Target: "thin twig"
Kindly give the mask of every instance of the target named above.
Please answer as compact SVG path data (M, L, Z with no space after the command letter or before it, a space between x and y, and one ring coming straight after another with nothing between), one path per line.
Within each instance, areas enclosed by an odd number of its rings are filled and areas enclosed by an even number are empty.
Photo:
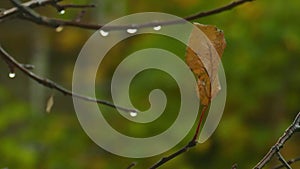
M68 20L50 18L46 17L40 17L34 17L26 18L33 22L43 25L53 27L53 23L56 23L57 25L64 26L78 27L80 28L96 30L102 28L103 26L104 25L96 24L84 23L80 22L76 22ZM118 25L106 27L105 28L106 31L120 30L124 30L130 28L135 28L137 29L149 27L153 27L159 25L164 26L166 25L179 24L183 22L183 20L179 19L181 20L160 21L155 21L141 24L137 24L133 25L132 24L126 25ZM184 19L189 21L212 15L226 11L232 9L237 6L238 6L247 2L254 1L252 0L238 0L230 3L221 7L211 10L197 13L193 15L185 17L184 18ZM42 20L39 18L43 18Z
M30 8L26 6L25 6L18 0L10 0L13 4L14 5L24 14L31 16L29 17L33 17L37 18L41 16L33 10L30 10Z
M279 139L276 143L263 158L254 168L255 169L262 169L273 157L276 153L280 151L280 150L289 139L295 132L300 130L300 112L299 112L294 121L286 130L282 136Z
M25 17L32 18L37 23L42 24L46 22L49 26L53 27L57 28L55 27L61 26L55 22L51 20L47 20L47 18L38 14L38 13L28 7L24 6L23 5L19 0L10 0L22 13Z
M293 169L291 167L284 158L279 151L276 153L280 162L288 169Z
M51 5L55 7L58 11L63 10L69 8L77 8L81 9L88 8L93 8L97 6L93 4L82 5L76 4L65 4L61 5L57 3L63 1L61 0L55 0L57 1L49 0L32 0L24 3L22 3L22 6L27 8L31 8L31 9L48 5ZM12 17L17 15L20 11L18 7L17 8L16 6L9 9L0 12L0 23Z
M31 1L26 2L22 4L22 6L30 8L34 8L43 6L48 5L53 3L53 0L38 0L40 1L35 0L31 0ZM0 23L19 13L19 9L16 7L15 7L8 9L3 11L3 12L0 13ZM56 2L63 1L61 0L57 0Z
M101 100L94 98L78 94L66 89L52 81L48 79L40 77L31 71L29 70L11 56L0 46L0 55L1 55L3 59L8 65L18 69L32 79L45 86L46 87L57 90L58 91L65 95L70 96L72 96L86 101L95 102L104 105L121 110L125 112L137 112L137 110L130 109L118 106L110 102L103 100Z
M191 141L185 146L179 150L172 154L166 157L164 157L159 161L149 168L150 169L155 169L161 166L167 162L182 154L187 151L191 148L196 146L197 144L197 142L193 140Z
M194 136L192 140L196 141L198 138L200 132L200 128L204 117L204 115L208 108L208 106L203 106L200 116L198 122L196 130Z
M204 115L208 107L206 106L205 105L202 109L199 119L197 127L194 135L191 141L186 145L179 150L174 153L173 153L168 156L164 157L161 159L159 161L149 168L150 169L155 169L161 166L167 162L182 154L187 151L191 148L196 146L198 143L197 141L200 130L200 126L201 126Z
M208 16L220 13L224 11L230 10L236 7L237 6L238 6L247 2L255 1L253 0L236 0L238 1L234 1L224 6L211 10L197 13L193 15L188 16L183 19L185 19L189 21L197 19Z
M300 161L300 157L296 158L295 158L288 161L287 162L289 165L297 162ZM286 166L282 164L280 165L273 168L274 169L280 169L285 167Z
M57 7L61 8L59 9L75 8L81 8L79 9L86 8L93 8L97 6L93 4L82 5L74 4L65 4L63 5L57 4L56 8Z
M75 8L79 9L92 8L96 7L96 5L92 4L83 5L73 4L66 4L62 5L57 3L52 3L51 5L57 9L57 11L58 11L60 12L69 8Z
M132 169L135 165L136 167L136 162L132 162L126 169Z

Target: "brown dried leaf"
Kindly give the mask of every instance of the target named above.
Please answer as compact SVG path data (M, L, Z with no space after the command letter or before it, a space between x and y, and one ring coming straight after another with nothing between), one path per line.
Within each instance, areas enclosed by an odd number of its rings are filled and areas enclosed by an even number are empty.
M49 113L50 113L54 104L54 98L52 94L48 99L47 101L46 108L46 112Z
M200 23L194 23L199 29L192 30L189 41L189 46L186 53L186 62L193 72L197 77L197 90L200 101L202 105L208 105L212 99L216 96L221 89L220 83L218 77L218 68L220 60L226 46L226 42L225 40L223 31L220 30L214 26L208 25L198 24ZM191 49L193 47L194 51Z

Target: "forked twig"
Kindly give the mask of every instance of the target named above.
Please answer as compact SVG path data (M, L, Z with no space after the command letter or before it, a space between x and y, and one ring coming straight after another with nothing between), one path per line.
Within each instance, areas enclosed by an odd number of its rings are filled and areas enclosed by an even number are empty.
M96 30L102 28L103 26L104 25L96 24L84 23L80 22L76 22L71 20L67 20L51 18L43 16L38 16L37 15L33 16L27 17L27 19L35 23L43 25L52 27L63 26L79 27L80 28ZM205 17L223 12L234 8L235 7L245 3L248 2L255 1L253 0L238 0L230 3L221 7L215 9L197 13L183 18L184 19L190 21L204 17ZM160 21L154 21L146 23L131 25L133 24L125 25L121 25L109 26L105 27L106 32L107 31L118 30L125 30L131 28L135 28L137 29L149 27L153 27L159 25L163 26L166 25L178 24L182 23L182 22L181 18L180 20ZM20 11L25 12L24 9L26 9L28 14L29 7L30 6L26 6L27 8L19 8ZM25 5L21 4L18 0L10 0L12 1L19 4L18 6L22 5L24 7ZM45 3L48 4L50 3ZM6 16L1 16L4 17Z
M288 161L287 162L289 165L297 162L300 161L300 157L296 158L295 158ZM282 164L273 168L271 169L280 169L285 167L286 166Z
M280 150L284 145L291 137L294 133L300 130L300 112L299 112L294 121L286 130L276 143L263 158L254 168L255 169L262 169L276 154L279 155L279 158L281 162L282 162L284 167L288 168L290 167L288 162L285 161L281 156L279 152Z
M27 2L26 2L22 4L22 6L30 8L33 8L45 6L53 3L53 0L32 0ZM0 22L1 22L10 18L10 17L15 15L19 13L19 11L18 7L12 7L12 8L5 10L0 13ZM56 3L61 1L63 0L56 0Z

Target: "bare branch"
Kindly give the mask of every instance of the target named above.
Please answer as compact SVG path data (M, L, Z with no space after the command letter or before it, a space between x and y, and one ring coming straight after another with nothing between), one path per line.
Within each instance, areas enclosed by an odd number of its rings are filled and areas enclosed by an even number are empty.
M30 8L34 8L43 6L48 5L53 3L53 0L38 0L40 1L35 0L31 0L31 1L26 2L22 4L22 6ZM3 11L3 12L0 13L0 23L4 21L5 20L9 19L10 17L14 16L19 13L19 9L16 7L15 7L8 9ZM61 0L56 0L56 2L63 1Z
M22 5L22 7L29 8L34 8L43 6L50 5L54 6L58 11L64 10L70 8L77 8L81 9L88 8L93 8L97 6L93 4L82 5L74 4L65 4L61 5L57 3L63 1L61 0L54 0L56 1L50 0L32 0L27 2L20 4L22 3L18 2L17 3ZM20 11L18 6L14 5L17 6L0 12L0 23L12 17L17 15Z
M195 147L198 144L197 139L200 131L200 127L203 119L203 117L208 108L207 106L204 106L202 109L199 119L198 123L194 136L190 142L182 148L174 153L173 153L168 156L164 157L161 159L159 161L149 168L150 169L155 169L161 166L167 162L182 154L186 152L191 148Z
M104 105L121 110L125 112L137 112L137 110L130 109L122 107L115 105L112 103L104 100L100 100L95 98L85 96L78 94L66 89L52 81L48 79L40 77L29 70L22 64L17 61L11 56L0 46L0 54L5 62L11 67L19 69L22 72L32 79L36 81L42 85L49 88L54 89L60 92L65 95L70 96L72 96L86 101L95 102Z
M167 162L182 154L186 152L191 148L196 146L197 144L198 143L194 140L191 141L185 146L179 150L166 157L164 157L159 161L155 164L148 169L155 169L161 166Z
M93 8L97 6L93 4L82 5L74 4L63 4L65 5L56 4L55 7L59 10L61 10L69 8L81 8L79 9L88 8Z
M83 23L74 21L58 19L39 16L34 16L31 18L26 18L28 19L35 23L47 26L54 27L53 25L55 24L52 23L56 23L55 25L64 26L78 27L80 28L96 30L102 28L103 26L104 25L97 24ZM254 1L252 0L238 0L231 3L215 9L207 11L197 13L193 15L185 17L183 18L189 21L193 20L212 15L226 11L238 6L247 2ZM149 27L153 27L159 25L163 26L167 25L178 24L182 23L182 20L172 20L168 21L160 21L150 22L142 24L131 25L119 25L107 27L106 28L107 31L118 30L124 30L130 28L137 28L137 29ZM15 1L17 0L12 0Z
M289 165L294 163L300 161L300 157L296 158L295 158L288 161L287 162ZM280 169L285 167L286 166L282 164L282 165L277 166L272 169Z
M46 24L52 27L56 27L55 28L59 26L61 26L57 24L57 23L50 20L47 20L47 18L38 14L38 13L28 7L24 6L23 5L19 0L10 0L22 13L24 16L31 19L35 22L39 24L48 23Z
M279 151L276 153L280 162L288 169L293 169L291 167L284 158Z
M136 167L136 162L132 162L126 169L132 169L135 165Z
M276 143L270 150L263 158L254 168L255 169L262 169L273 157L273 156L277 154L284 145L291 137L294 133L300 130L300 112L299 112L294 121L287 129L284 133L279 139ZM286 164L283 165L286 166Z
M230 10L237 6L238 6L244 3L253 1L255 0L236 0L238 1L234 1L229 4L226 5L212 10L201 12L195 14L190 16L185 17L184 19L185 19L189 21L197 19L208 16L220 13L224 11Z

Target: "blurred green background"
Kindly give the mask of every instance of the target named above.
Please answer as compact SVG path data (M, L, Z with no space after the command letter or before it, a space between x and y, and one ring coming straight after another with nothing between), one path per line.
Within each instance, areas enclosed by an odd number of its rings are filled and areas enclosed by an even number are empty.
M227 79L227 98L225 110L223 117L216 131L209 140L168 163L160 168L178 168L183 169L206 168L230 168L236 162L240 168L251 168L259 161L291 122L299 110L300 92L300 19L300 2L276 0L272 1L258 0L219 14L196 20L201 23L215 25L224 31L227 42L227 47L222 59ZM39 85L26 77L20 72L16 70L16 78L12 79L8 77L9 70L6 64L1 60L0 65L0 168L7 167L11 169L24 168L59 169L63 168L74 169L106 169L125 168L133 161L139 162L135 168L147 168L162 157L177 150L188 141L192 133L177 146L165 154L145 159L134 159L119 157L105 151L90 140L81 127L76 117L71 98ZM33 71L42 76L47 77L71 90L73 66L82 46L94 31L67 27L60 32L22 20L14 19L0 24L0 37L2 46L12 55L22 63L34 64L36 68ZM113 109L101 106L105 116L115 128L133 135L146 136L163 131L173 123L178 107L178 89L175 82L167 75L160 72L149 72L145 71L137 76L130 91L132 102L137 108L144 110L149 107L148 94L153 88L160 87L165 90L168 97L168 103L165 116L156 121L154 125L139 125L128 123L116 113ZM215 8L231 2L227 0L163 0L142 1L130 0L72 0L64 1L64 3L97 3L97 8L88 10L83 19L84 22L105 23L125 15L140 12L152 11L168 13L182 17L201 11ZM137 50L147 47L157 47L169 50L184 59L185 47L167 38L154 36L144 36L129 39L117 45L105 59L97 84L97 94L100 99L110 99L110 78L114 69L125 55ZM300 134L293 137L283 149L282 154L288 159L300 156L299 146ZM43 7L36 11L50 16L68 19L76 17L78 10L67 10L65 15L60 15L52 8ZM54 106L50 114L45 112L47 99L54 94ZM8 8L12 6L8 0L1 0L0 8ZM267 168L279 163L274 159ZM294 164L295 168L300 168L300 164ZM150 81L160 81L154 85Z

